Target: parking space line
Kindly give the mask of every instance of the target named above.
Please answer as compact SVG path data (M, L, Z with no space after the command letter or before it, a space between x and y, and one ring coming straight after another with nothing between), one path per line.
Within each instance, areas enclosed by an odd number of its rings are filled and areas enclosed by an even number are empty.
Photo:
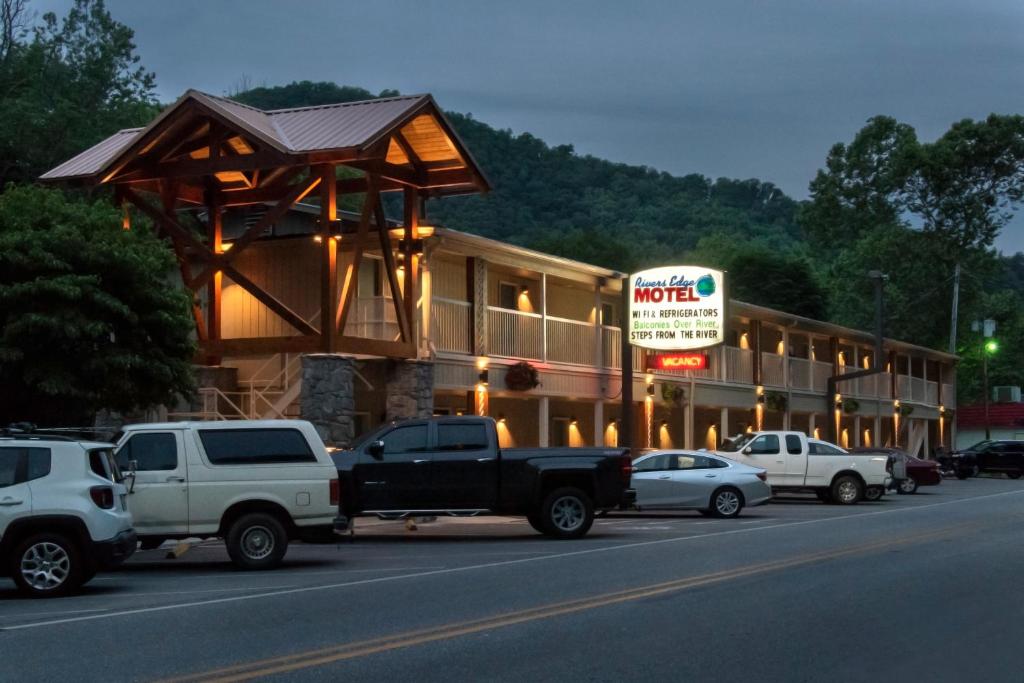
M1024 490L1010 491L917 506L850 514L836 517L821 518L739 529L732 529L679 537L664 538L591 548L552 555L531 557L461 566L387 577L380 577L329 584L270 591L263 593L217 598L126 610L1 627L0 631L13 631L158 612L277 597L317 591L323 591L412 579L420 579L435 576L591 555L601 553L718 537L825 523L834 521L912 512L1013 495L1021 495Z

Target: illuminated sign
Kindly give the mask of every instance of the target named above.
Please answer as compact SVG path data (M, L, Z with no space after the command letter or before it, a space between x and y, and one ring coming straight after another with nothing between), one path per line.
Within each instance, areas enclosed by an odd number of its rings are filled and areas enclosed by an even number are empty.
M630 344L646 348L669 350L683 350L707 348L725 342L725 315L724 272L697 266L670 266L646 270L629 276L629 306L628 319Z
M698 352L688 352L684 353L677 353L650 355L646 359L646 370L702 370L707 368L708 358L706 354Z

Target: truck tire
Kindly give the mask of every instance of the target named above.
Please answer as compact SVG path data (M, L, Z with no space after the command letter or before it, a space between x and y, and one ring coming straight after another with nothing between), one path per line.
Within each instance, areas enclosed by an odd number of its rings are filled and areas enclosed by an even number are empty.
M11 575L21 591L29 596L43 598L57 597L69 594L84 584L87 575L84 556L76 542L62 534L54 533L40 533L28 537L17 546L13 555L10 569Z
M279 565L287 550L288 537L284 527L278 518L268 513L250 513L242 516L231 524L226 537L227 551L234 564L241 569L248 570L270 569Z
M837 478L833 483L831 489L831 497L834 502L841 505L850 505L858 503L864 497L864 487L860 480L851 475L844 475Z
M722 518L733 518L738 516L743 508L743 497L740 491L731 487L724 487L715 491L711 496L709 512L715 517Z
M956 475L957 479L961 480L965 480L971 476L971 471L969 470L960 468L956 470Z
M540 515L536 513L531 513L526 516L527 521L534 530L541 533L546 533L542 523L542 519Z
M541 507L540 522L546 535L560 539L573 539L582 537L589 531L594 519L594 510L592 500L581 490L574 487L563 487L554 490L547 495Z
M1022 473L1018 471L1019 472L1015 472L1007 473L1008 478L1015 480L1020 479L1022 475Z
M881 500L884 495L884 488L880 486L870 486L865 489L864 494L864 500L871 502L875 502Z

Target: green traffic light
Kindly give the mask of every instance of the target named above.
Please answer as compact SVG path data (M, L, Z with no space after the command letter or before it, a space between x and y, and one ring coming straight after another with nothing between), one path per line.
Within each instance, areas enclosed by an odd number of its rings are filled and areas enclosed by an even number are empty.
M989 339L991 340L986 341L984 346L985 350L989 353L994 353L998 351L999 345L997 341L993 339Z

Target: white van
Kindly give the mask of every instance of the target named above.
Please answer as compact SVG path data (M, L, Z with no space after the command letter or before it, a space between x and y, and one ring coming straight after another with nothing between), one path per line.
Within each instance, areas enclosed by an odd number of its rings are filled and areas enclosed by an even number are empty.
M306 421L268 420L260 421L217 421L127 425L117 443L116 460L129 477L128 504L143 548L153 548L168 539L223 537L233 563L246 570L275 567L284 557L289 540L329 541L348 527L347 519L339 514L339 483L337 470L313 426Z

